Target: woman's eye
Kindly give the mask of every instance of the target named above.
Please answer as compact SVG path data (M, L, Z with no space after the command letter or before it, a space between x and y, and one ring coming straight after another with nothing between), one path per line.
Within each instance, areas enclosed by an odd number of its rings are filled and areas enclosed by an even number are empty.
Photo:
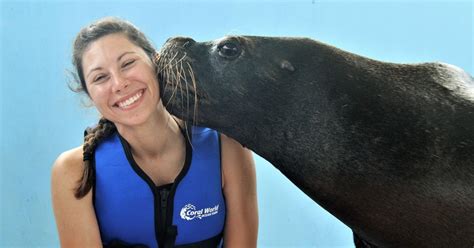
M122 66L122 68L124 68L128 67L134 63L136 61L134 60L128 60L130 61L126 61Z
M106 77L105 75L99 75L95 77L93 81L95 84L95 82L99 82L100 81Z

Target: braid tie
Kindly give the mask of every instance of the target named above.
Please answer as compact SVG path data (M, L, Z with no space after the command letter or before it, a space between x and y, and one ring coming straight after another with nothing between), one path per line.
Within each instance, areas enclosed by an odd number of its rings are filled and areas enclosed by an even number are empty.
M89 152L83 152L83 161L91 161L92 159L92 154Z

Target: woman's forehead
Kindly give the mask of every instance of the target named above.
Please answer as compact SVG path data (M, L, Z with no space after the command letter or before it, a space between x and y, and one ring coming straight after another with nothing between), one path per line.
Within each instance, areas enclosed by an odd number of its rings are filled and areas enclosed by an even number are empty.
M93 66L97 64L116 61L121 58L125 54L131 54L146 55L144 51L133 43L123 34L111 34L100 38L96 41L92 42L84 52L82 61L83 63L83 67L86 71L88 67Z
M83 55L84 57L99 54L103 55L114 54L120 53L125 50L143 50L131 42L125 35L121 34L111 34L100 38L90 44L85 51Z

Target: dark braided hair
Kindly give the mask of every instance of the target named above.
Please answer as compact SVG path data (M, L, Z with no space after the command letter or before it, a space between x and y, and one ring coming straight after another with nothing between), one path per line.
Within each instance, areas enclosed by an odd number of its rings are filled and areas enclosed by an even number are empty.
M73 90L77 92L84 92L90 97L84 77L82 65L82 57L86 49L95 41L109 34L123 34L131 42L135 45L142 48L153 62L157 56L156 50L151 43L141 31L129 22L116 18L108 17L99 20L84 28L79 32L75 39L73 47L73 64L75 68L73 76L78 86ZM115 125L110 121L102 117L96 127L90 128L84 138L83 151L83 173L82 178L78 181L78 185L75 191L75 197L79 199L85 196L91 189L96 176L92 164L93 155L96 148L100 141L107 137L116 131Z
M99 121L98 125L94 127L87 130L87 133L84 138L83 151L83 165L84 165L82 178L80 179L79 184L76 189L75 194L76 198L81 198L87 194L90 190L92 186L92 183L95 178L94 168L91 163L94 153L96 147L99 142L103 139L107 137L116 131L116 128L114 124L108 120L102 117Z

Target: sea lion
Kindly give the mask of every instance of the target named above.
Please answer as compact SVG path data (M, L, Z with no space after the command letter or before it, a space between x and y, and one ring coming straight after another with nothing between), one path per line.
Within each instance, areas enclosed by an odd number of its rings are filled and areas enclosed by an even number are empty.
M215 129L235 139L270 162L313 200L351 228L362 240L355 243L385 247L472 247L474 243L474 87L473 78L458 67L442 63L402 64L381 62L353 54L308 38L228 36L218 40L199 43L189 38L179 37L169 39L162 48L157 64L164 102L172 113L180 117Z

